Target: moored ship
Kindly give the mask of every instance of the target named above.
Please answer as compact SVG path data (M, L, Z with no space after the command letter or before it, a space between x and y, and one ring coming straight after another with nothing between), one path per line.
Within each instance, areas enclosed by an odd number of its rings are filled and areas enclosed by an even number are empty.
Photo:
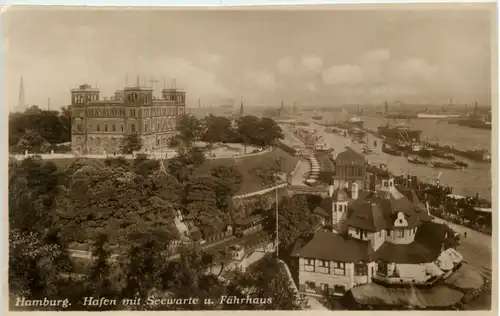
M462 166L460 166L456 164L452 163L447 163L434 161L430 164L435 168L453 169L462 169Z
M427 165L428 163L426 161L418 159L417 157L409 157L407 158L408 162L415 164Z
M407 141L412 141L416 142L420 141L420 137L422 132L421 130L412 129L406 125L400 125L402 124L390 126L389 122L386 126L379 126L377 130L379 134L385 137L392 139Z
M364 121L360 118L356 116L354 117L352 117L347 120L336 124L337 127L350 130L351 129L363 129Z

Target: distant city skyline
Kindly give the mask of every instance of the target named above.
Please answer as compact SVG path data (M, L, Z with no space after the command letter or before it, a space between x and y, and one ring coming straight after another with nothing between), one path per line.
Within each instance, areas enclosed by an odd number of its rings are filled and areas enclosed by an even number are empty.
M2 83L2 104L14 111L18 103L21 76L24 84L24 102L45 108L49 98L53 109L70 104L69 90L85 83L99 87L102 98L112 96L116 90L135 83L138 75L146 83L155 79L155 90L159 92L165 78L167 85L175 78L177 87L186 90L189 107L198 107L198 98L205 105L233 98L238 105L242 95L246 106L254 104L279 106L282 100L290 106L295 100L298 105L380 104L399 100L409 104L447 104L452 97L455 104L471 104L475 101L482 105L491 105L491 11L480 9L468 10L418 11L387 10L369 11L325 10L321 11L261 10L220 11L216 10L149 10L41 9L13 8L4 14L2 21L3 39L4 77Z

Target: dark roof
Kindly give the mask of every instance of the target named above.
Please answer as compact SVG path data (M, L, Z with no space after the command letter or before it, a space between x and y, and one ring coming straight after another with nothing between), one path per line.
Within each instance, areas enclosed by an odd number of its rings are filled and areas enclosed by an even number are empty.
M379 260L396 263L409 264L415 264L432 262L436 260L438 256L435 256L434 253L422 245L413 241L412 243L408 244L397 244L385 243L373 254L372 259L375 260Z
M336 234L330 231L318 231L310 241L303 247L297 251L292 252L292 256L304 258L312 258L322 260L328 260L340 262L348 262L367 261L369 258L369 253L368 249L370 246L369 242L356 239L349 237Z
M443 285L434 286L430 288L400 287L387 287L373 283L369 283L354 287L350 291L352 297L357 303L365 305L392 306L398 307L415 306L431 308L452 306L460 301L465 296L462 292L455 290Z
M349 191L346 190L346 188L342 187L334 190L332 197L334 201L342 202L347 201L351 200Z
M385 243L374 253L373 260L384 260L389 262L413 264L433 262L438 258L441 253L443 243L447 236L447 232L449 235L452 231L443 224L431 222L432 223L424 223L419 226L413 242L406 245Z
M323 216L331 216L332 208L332 204L333 202L331 197L325 197L321 202L313 211L314 214L317 214Z
M348 149L343 152L339 153L335 159L335 163L338 165L352 165L352 164L365 166L365 157L361 154L357 152L350 148L346 148Z
M348 217L346 224L352 227L358 228L372 232L382 231L380 230L386 229L392 225L391 221L387 221L387 218L390 218L390 214L384 214L384 209L377 204L372 201L368 200L356 200L349 206Z

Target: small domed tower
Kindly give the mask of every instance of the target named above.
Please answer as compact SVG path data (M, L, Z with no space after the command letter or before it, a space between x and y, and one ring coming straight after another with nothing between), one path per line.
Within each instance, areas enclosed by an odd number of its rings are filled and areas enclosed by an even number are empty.
M343 221L347 213L349 198L348 192L343 186L334 190L332 194L332 226L334 231L338 231L339 224Z

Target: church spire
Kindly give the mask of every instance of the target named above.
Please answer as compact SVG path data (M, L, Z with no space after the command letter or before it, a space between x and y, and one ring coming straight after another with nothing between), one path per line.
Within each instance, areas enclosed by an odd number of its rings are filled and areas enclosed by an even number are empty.
M25 101L25 96L24 89L23 78L21 75L20 81L19 96L18 103L19 109L25 109L26 106Z
M239 112L240 117L243 117L244 115L244 108L243 101L243 97L241 97L240 111Z

